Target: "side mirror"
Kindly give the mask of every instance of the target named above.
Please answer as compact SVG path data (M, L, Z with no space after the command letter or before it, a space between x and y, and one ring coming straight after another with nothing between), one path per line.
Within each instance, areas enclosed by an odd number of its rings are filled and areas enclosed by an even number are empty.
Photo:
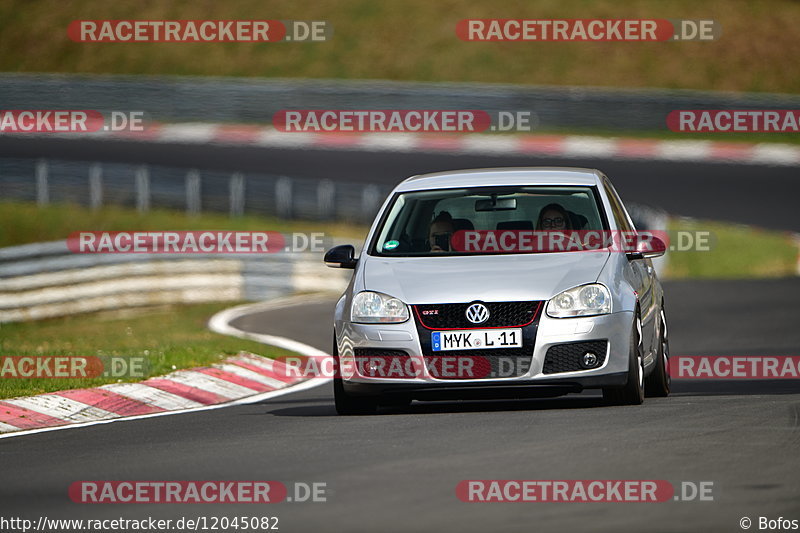
M666 245L664 241L657 237L651 234L642 234L638 236L634 249L625 253L629 260L652 258L663 256L666 251Z
M328 267L335 268L343 268L354 269L358 261L355 257L355 248L351 245L339 245L327 251L324 257L324 262Z

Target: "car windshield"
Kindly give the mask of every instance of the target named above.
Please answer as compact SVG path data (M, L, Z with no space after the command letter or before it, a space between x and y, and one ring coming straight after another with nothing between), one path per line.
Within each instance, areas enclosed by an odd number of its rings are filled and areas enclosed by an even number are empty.
M532 236L560 234L576 234L607 229L598 204L598 197L593 187L567 186L503 186L419 191L403 193L396 196L371 247L372 254L388 256L424 256L539 252L542 246L519 246ZM504 246L493 246L501 241Z

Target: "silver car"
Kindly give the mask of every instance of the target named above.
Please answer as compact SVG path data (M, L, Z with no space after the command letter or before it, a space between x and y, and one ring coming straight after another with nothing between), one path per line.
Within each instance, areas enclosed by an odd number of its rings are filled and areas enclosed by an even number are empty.
M379 406L406 406L414 399L425 400L554 396L600 388L606 401L615 404L641 405L645 396L669 395L668 343L663 291L650 259L664 253L664 240L637 230L609 179L596 169L534 167L463 170L414 176L400 183L387 198L370 229L359 258L350 244L328 250L324 261L330 267L354 269L354 275L335 308L333 355L335 403L339 414L373 414Z

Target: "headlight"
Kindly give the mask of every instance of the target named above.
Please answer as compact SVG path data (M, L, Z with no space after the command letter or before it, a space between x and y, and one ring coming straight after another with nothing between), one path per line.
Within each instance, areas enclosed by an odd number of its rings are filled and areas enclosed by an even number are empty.
M611 298L608 289L600 284L588 284L567 290L557 295L548 302L546 310L548 316L558 318L607 314L611 312Z
M354 298L351 309L351 318L353 322L360 323L396 323L405 322L409 317L409 313L407 305L400 300L396 298L380 293L368 291L358 293Z

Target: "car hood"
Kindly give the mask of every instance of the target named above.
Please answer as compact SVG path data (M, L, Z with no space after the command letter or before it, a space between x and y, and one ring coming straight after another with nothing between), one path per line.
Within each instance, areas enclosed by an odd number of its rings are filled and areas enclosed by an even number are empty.
M409 304L464 302L476 300L499 301L547 300L564 290L583 284L596 281L609 256L609 251L599 252L578 252L535 254L442 257L392 258L368 256L363 268L363 289L381 292L398 298Z

